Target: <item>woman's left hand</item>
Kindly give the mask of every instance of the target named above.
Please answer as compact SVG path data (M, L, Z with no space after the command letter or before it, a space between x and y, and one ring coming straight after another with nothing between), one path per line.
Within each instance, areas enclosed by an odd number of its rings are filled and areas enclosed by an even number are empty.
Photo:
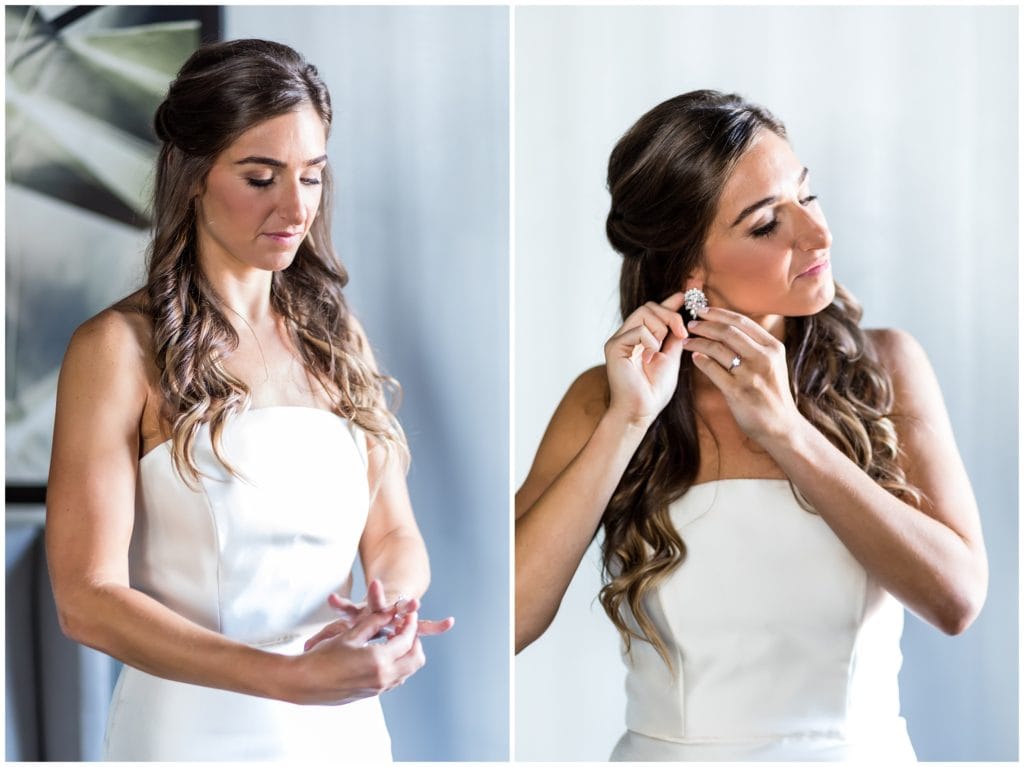
M325 626L305 643L304 650L308 651L324 640L348 631L361 617L370 613L380 613L391 612L391 621L379 632L378 637L390 635L401 631L409 615L418 611L420 606L419 599L400 596L392 602L385 595L384 586L380 580L373 579L368 587L366 600L357 603L337 594L328 595L328 603L342 613L342 617ZM429 636L444 633L454 626L454 618L450 617L441 620L417 620L417 636Z
M687 324L691 336L683 341L685 349L692 352L694 365L722 392L735 419L745 433L766 449L772 440L790 433L802 418L794 402L789 383L785 345L747 316L721 308L709 308L699 312L700 319Z

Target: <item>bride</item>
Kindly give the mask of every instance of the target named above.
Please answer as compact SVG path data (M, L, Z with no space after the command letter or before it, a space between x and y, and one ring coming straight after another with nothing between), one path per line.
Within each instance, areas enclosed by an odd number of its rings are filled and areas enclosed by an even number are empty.
M627 671L627 728L611 758L632 761L914 759L900 710L897 685L904 605L950 635L965 631L981 609L987 587L987 565L977 509L931 366L919 345L904 332L860 329L861 308L831 276L831 237L807 170L792 152L783 125L770 112L735 95L696 90L666 101L645 114L619 141L609 160L607 237L623 258L620 287L623 326L605 343L605 365L586 371L573 383L552 418L527 477L516 496L516 647L519 652L546 631L591 540L603 528L603 607L621 635Z
M341 294L348 278L329 241L330 190L326 145L332 114L329 95L315 68L286 46L256 39L204 46L185 63L155 116L161 146L155 178L154 228L145 287L87 322L72 337L60 374L47 509L47 553L61 626L70 637L124 661L107 724L106 758L120 761L335 759L390 760L390 742L377 695L405 682L425 661L420 636L445 632L454 621L421 621L416 610L430 579L427 555L412 512L405 481L407 442L384 397L390 381L378 372L366 338ZM367 580L367 600L350 600L351 567L358 551Z

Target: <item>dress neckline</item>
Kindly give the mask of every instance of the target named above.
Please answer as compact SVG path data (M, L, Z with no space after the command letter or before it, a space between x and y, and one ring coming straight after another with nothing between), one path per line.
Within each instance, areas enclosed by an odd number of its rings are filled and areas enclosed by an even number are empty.
M692 485L688 488L687 493L696 489L705 487L714 486L726 483L745 483L758 482L787 483L791 482L788 478L758 477L738 477L734 478L724 478L709 480Z
M270 405L256 408L249 408L234 415L233 418L241 418L248 415L261 413L267 411L307 411L321 413L331 417L336 420L344 421L346 419L334 412L323 408L301 405ZM137 460L140 466L152 454L157 452L172 442L172 438L168 438L150 449Z

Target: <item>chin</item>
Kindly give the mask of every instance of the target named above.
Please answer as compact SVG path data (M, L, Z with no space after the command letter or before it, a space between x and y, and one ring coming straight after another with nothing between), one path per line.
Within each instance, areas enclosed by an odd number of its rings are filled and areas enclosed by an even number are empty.
M791 316L810 316L819 313L828 307L833 301L835 297L835 285L833 281L829 280L825 285L822 285L820 289L815 291L813 295L808 298L806 311L795 313Z
M254 265L263 270L274 272L282 271L288 268L294 261L298 251L284 251L272 254L266 254L262 257L258 259Z
M789 317L799 317L812 316L819 313L825 309L833 302L835 295L834 283L830 282L827 287L823 286L822 290L817 290L814 294L803 299L798 302L794 301L788 305L784 311L775 313L779 313Z

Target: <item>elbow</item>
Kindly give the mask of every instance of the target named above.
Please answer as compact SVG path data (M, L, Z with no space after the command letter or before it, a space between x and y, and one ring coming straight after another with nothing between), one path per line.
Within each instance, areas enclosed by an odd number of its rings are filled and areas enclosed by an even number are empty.
M521 627L517 620L515 628L515 654L517 655L539 637L540 632L530 632Z
M70 590L54 588L54 595L59 626L64 636L73 641L104 652L100 635L102 631L101 623L97 618L101 611L94 602L93 593L86 589L81 588Z
M956 636L964 633L974 621L979 611L966 609L952 608L948 608L943 615L937 616L935 623L942 632L950 636Z
M89 638L93 632L82 610L75 609L73 600L65 598L57 600L57 616L59 626L65 637L75 642L86 645L90 645Z
M947 597L942 605L938 606L933 623L942 631L949 636L956 636L965 632L973 623L981 612L987 593L987 581L983 581L970 587L964 587Z
M524 604L520 604L518 597L519 591L517 587L517 594L515 618L515 653L518 654L542 635L553 621L557 610L557 604L554 612L545 612L538 609L536 603L531 610Z

